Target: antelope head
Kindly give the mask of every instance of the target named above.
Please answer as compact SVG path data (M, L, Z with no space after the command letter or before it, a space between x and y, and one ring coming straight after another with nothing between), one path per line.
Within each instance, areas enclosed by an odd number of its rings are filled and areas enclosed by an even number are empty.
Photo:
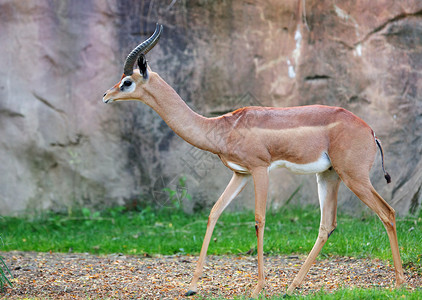
M147 63L145 56L156 44L160 37L163 27L162 25L157 24L153 35L133 49L127 57L124 66L124 73L120 81L105 93L103 97L103 103L110 103L115 101L130 100L142 100L142 86L148 83L150 69ZM140 69L133 70L136 62L139 68Z

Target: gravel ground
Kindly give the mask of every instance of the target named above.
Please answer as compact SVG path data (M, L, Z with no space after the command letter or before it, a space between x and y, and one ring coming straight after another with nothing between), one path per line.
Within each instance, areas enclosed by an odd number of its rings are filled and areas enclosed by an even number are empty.
M106 298L123 299L183 299L196 265L197 256L165 256L149 257L114 255L99 256L87 254L38 253L28 252L0 252L13 274L13 288L7 288L0 296L9 299L37 298L58 299L102 299ZM373 287L390 288L394 287L394 268L378 259L358 259L347 257L331 257L316 262L305 279L298 293L307 294L318 291L322 288L332 292L341 287ZM208 256L203 276L199 284L198 294L204 297L218 297L231 298L236 295L249 295L257 279L256 256ZM282 294L293 279L306 256L269 256L265 258L266 286L264 293L268 296ZM407 288L411 290L422 286L422 277L410 269L405 272ZM199 298L194 296L188 299Z

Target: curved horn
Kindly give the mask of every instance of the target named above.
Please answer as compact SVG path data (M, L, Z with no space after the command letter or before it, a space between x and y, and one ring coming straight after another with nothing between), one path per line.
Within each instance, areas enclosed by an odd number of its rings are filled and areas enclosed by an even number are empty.
M155 31L153 35L133 49L127 57L124 66L124 73L127 77L133 74L133 68L136 61L140 53L146 54L148 52L155 46L159 39L163 28L163 26L157 23Z

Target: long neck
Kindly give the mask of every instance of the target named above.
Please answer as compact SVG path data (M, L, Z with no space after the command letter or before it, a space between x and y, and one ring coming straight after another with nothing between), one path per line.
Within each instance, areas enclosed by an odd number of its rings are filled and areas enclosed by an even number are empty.
M218 153L218 142L214 139L213 135L209 134L212 129L213 124L213 120L202 116L192 111L176 92L173 88L168 85L158 74L151 72L149 81L143 90L147 93L144 97L145 103L155 110L174 132L186 141L194 146L214 153Z

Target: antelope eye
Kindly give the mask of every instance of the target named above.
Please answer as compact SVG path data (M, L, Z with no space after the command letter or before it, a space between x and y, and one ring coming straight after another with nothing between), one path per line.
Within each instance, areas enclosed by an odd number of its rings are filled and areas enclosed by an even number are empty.
M124 81L123 81L120 87L120 90L123 91L127 88L131 86L132 85L132 81L128 80Z

